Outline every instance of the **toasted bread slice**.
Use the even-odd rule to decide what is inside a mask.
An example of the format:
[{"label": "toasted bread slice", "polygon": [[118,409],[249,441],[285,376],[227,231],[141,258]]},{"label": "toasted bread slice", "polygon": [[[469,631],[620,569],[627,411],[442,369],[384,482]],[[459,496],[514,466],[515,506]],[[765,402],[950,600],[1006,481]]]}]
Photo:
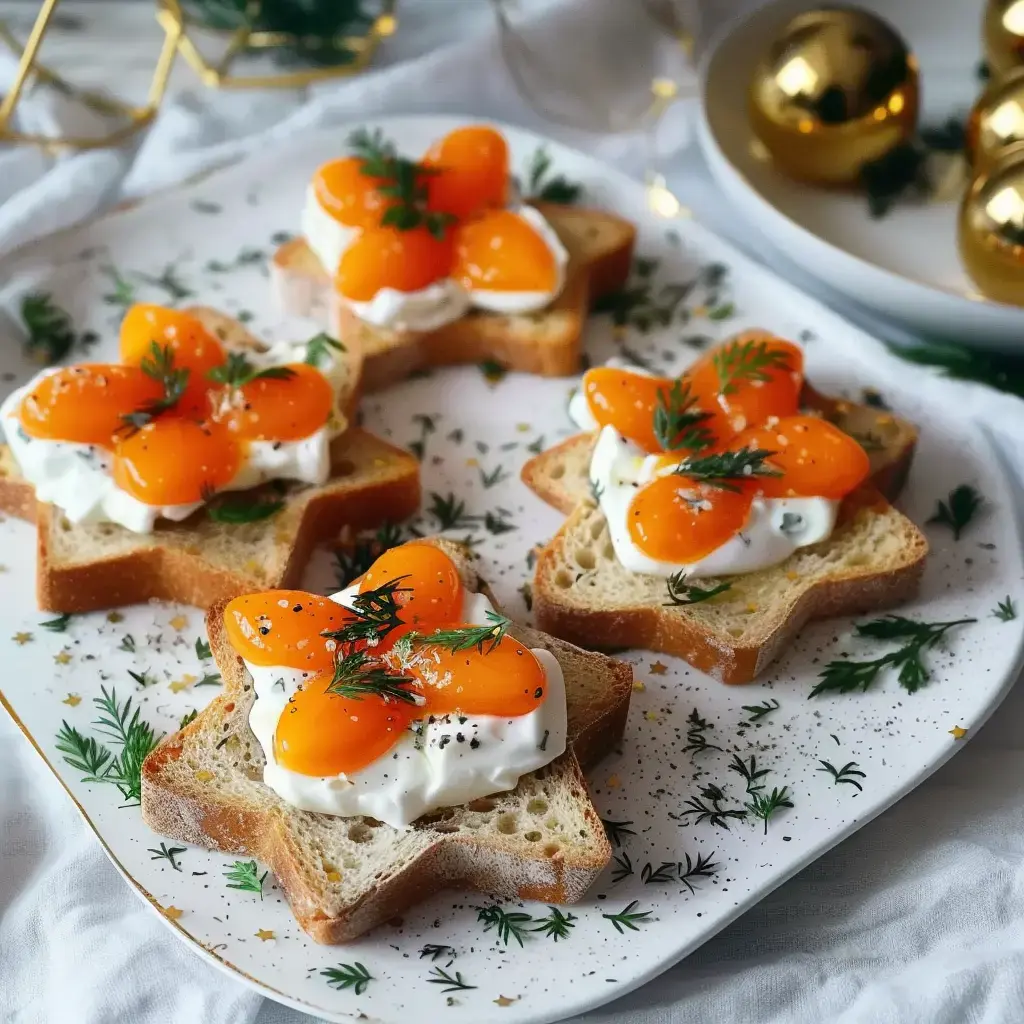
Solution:
[{"label": "toasted bread slice", "polygon": [[[871,485],[864,486],[844,500],[836,528],[828,541],[798,550],[778,567],[728,578],[730,589],[707,601],[683,606],[670,603],[665,578],[629,572],[615,558],[603,514],[589,500],[580,504],[538,558],[533,588],[534,614],[538,627],[572,642],[602,649],[643,648],[679,656],[702,671],[726,683],[748,683],[760,674],[809,619],[884,610],[912,598],[917,591],[929,545],[924,535]],[[702,587],[712,588],[725,579],[700,580]]]},{"label": "toasted bread slice", "polygon": [[[562,666],[566,686],[571,750],[542,770],[521,778],[515,790],[431,813],[403,832],[369,818],[347,818],[295,810],[261,782],[265,756],[247,724],[253,697],[248,672],[223,635],[223,604],[210,609],[207,620],[212,649],[225,682],[225,691],[190,724],[164,741],[145,761],[142,773],[142,813],[147,824],[159,833],[184,842],[257,857],[272,869],[302,927],[319,943],[337,943],[351,940],[434,892],[447,887],[468,887],[503,897],[570,903],[580,899],[611,857],[611,851],[600,820],[589,799],[581,770],[611,750],[623,735],[633,675],[629,666],[518,626],[510,630],[524,645],[549,649]],[[435,540],[455,560],[467,589],[486,591],[461,547],[445,540]]]},{"label": "toasted bread slice", "polygon": [[[251,501],[282,501],[282,508],[270,517],[247,523],[215,522],[203,508],[182,523],[160,522],[152,534],[137,534],[115,524],[71,524],[56,507],[35,502],[33,487],[21,475],[8,447],[0,445],[0,510],[38,524],[37,600],[41,609],[64,612],[84,612],[157,598],[203,606],[254,590],[293,585],[299,579],[314,545],[336,536],[344,528],[359,529],[404,519],[415,512],[420,502],[419,462],[410,454],[352,426],[331,443],[332,476],[323,486],[269,484],[245,493]],[[231,349],[263,346],[240,323],[212,309],[191,309]],[[353,415],[359,392],[360,354],[346,353],[336,414],[343,424]]]},{"label": "toasted bread slice", "polygon": [[[918,435],[915,426],[886,411],[825,396],[805,384],[800,403],[804,410],[818,413],[858,440],[865,446],[871,465],[872,480],[876,488],[892,501],[904,485],[912,459]],[[580,433],[526,461],[521,471],[522,481],[543,500],[565,514],[571,513],[579,504],[590,497],[590,461],[597,438],[597,433]]]},{"label": "toasted bread slice", "polygon": [[535,313],[509,316],[475,311],[433,332],[387,330],[364,324],[336,296],[330,276],[301,237],[279,247],[272,262],[272,279],[282,307],[291,314],[315,318],[345,344],[363,351],[363,380],[366,390],[377,390],[424,367],[470,363],[493,360],[514,370],[549,376],[566,376],[578,372],[584,325],[590,303],[626,283],[630,270],[636,231],[631,223],[606,212],[551,204],[537,204],[571,254],[565,288],[550,307]]}]

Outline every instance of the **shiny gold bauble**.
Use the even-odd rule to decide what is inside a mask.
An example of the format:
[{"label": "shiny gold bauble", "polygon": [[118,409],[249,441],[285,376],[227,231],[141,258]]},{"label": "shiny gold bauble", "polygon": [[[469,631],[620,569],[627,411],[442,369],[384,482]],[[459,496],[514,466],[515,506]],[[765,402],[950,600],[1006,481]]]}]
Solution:
[{"label": "shiny gold bauble", "polygon": [[986,174],[976,177],[962,199],[958,227],[958,240],[961,257],[968,274],[984,295],[999,302],[1024,306],[1024,142],[1007,148]]},{"label": "shiny gold bauble", "polygon": [[782,172],[793,178],[817,184],[848,185],[857,182],[862,166],[880,158],[915,133],[919,102],[917,62],[898,33],[879,17],[859,9],[836,7],[805,12],[790,20],[767,48],[754,73],[748,95],[752,129]]},{"label": "shiny gold bauble", "polygon": [[986,60],[993,77],[998,78],[1016,67],[1024,65],[1024,0],[989,0],[984,14],[983,33]]},{"label": "shiny gold bauble", "polygon": [[1011,144],[1024,142],[1024,66],[1000,78],[993,79],[978,99],[969,116],[966,131],[966,153],[974,175],[985,172]]}]

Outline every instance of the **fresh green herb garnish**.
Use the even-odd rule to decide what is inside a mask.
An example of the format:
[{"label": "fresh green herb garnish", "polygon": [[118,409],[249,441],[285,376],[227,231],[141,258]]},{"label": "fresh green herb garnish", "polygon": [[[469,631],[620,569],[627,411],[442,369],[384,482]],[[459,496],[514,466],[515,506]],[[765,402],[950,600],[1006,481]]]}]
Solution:
[{"label": "fresh green herb garnish", "polygon": [[442,988],[442,994],[455,991],[461,991],[474,989],[477,987],[470,984],[464,980],[459,971],[455,972],[454,977],[439,967],[435,967],[429,972],[436,976],[428,979],[428,983],[439,984],[447,987]]},{"label": "fresh green herb garnish", "polygon": [[218,673],[206,673],[201,679],[194,684],[195,688],[199,688],[205,686],[222,685],[223,681],[222,676]]},{"label": "fresh green herb garnish", "polygon": [[532,931],[541,933],[546,937],[552,938],[555,942],[569,937],[571,931],[575,926],[576,916],[571,913],[564,913],[556,907],[549,906],[549,915],[544,918],[536,919],[537,925]]},{"label": "fresh green herb garnish", "polygon": [[939,501],[934,515],[928,520],[929,524],[934,523],[948,526],[953,532],[954,540],[959,540],[963,531],[972,520],[983,503],[983,499],[978,491],[969,484],[961,484],[949,493],[947,501]]},{"label": "fresh green herb garnish", "polygon": [[510,514],[505,510],[500,508],[493,511],[488,511],[483,518],[483,525],[486,530],[493,535],[500,535],[515,530],[517,527],[505,518]]},{"label": "fresh green herb garnish", "polygon": [[337,968],[327,968],[321,971],[321,975],[326,977],[328,986],[341,990],[352,988],[356,995],[360,995],[365,991],[373,977],[362,963],[355,962],[352,964],[340,963]]},{"label": "fresh green herb garnish", "polygon": [[922,654],[939,643],[950,628],[977,622],[974,618],[934,623],[919,622],[895,615],[891,615],[856,626],[857,636],[892,641],[904,641],[903,647],[875,659],[864,661],[837,660],[827,664],[820,674],[820,681],[808,696],[814,697],[824,692],[846,693],[859,689],[864,692],[873,684],[882,670],[888,667],[898,669],[898,681],[910,693],[915,692],[928,681],[930,675],[922,659]]},{"label": "fresh green herb garnish", "polygon": [[343,343],[324,332],[320,332],[312,337],[306,344],[306,354],[303,362],[316,368],[320,367],[325,357],[330,358],[332,350],[342,352],[347,351]]},{"label": "fresh green herb garnish", "polygon": [[145,671],[138,673],[128,669],[129,676],[142,688],[146,688],[159,682],[156,676],[154,676]]},{"label": "fresh green herb garnish", "polygon": [[708,319],[712,321],[723,321],[729,319],[735,315],[736,307],[734,303],[730,302],[717,306],[710,310],[707,315]]},{"label": "fresh green herb garnish", "polygon": [[402,231],[424,227],[434,238],[443,239],[447,228],[455,219],[451,214],[427,210],[428,195],[427,180],[438,171],[399,156],[394,144],[385,140],[382,132],[378,129],[371,133],[365,129],[358,129],[349,136],[349,148],[363,161],[360,173],[383,180],[377,187],[377,192],[395,201],[385,211],[381,220],[382,226],[392,226]]},{"label": "fresh green herb garnish", "polygon": [[772,698],[763,702],[759,705],[741,706],[743,711],[747,712],[750,717],[749,722],[752,723],[757,721],[776,710],[781,706],[777,699]]},{"label": "fresh green herb garnish", "polygon": [[549,176],[552,165],[552,160],[545,146],[539,146],[532,155],[526,178],[526,186],[523,199],[569,205],[579,202],[583,192],[583,185],[569,181],[563,175]]},{"label": "fresh green herb garnish", "polygon": [[685,870],[682,863],[677,864],[678,880],[690,890],[691,894],[695,891],[694,878],[711,878],[717,872],[718,866],[713,862],[714,852],[710,854],[705,857],[699,854],[695,862],[691,861],[690,855],[685,853]]},{"label": "fresh green herb garnish", "polygon": [[399,585],[407,578],[403,576],[386,582],[376,589],[360,593],[354,596],[351,609],[358,619],[334,631],[325,631],[320,635],[335,640],[341,647],[365,641],[376,643],[404,622],[399,616],[401,608],[396,599],[395,594],[408,590]]},{"label": "fresh green herb garnish", "polygon": [[82,782],[98,782],[111,781],[106,778],[106,773],[109,769],[108,763],[112,756],[111,752],[92,737],[84,735],[63,720],[62,726],[57,735],[56,747],[63,755],[64,761],[72,767],[86,774]]},{"label": "fresh green herb garnish", "polygon": [[821,768],[816,769],[816,771],[829,773],[833,779],[833,785],[844,784],[853,785],[858,791],[862,791],[863,787],[857,778],[866,778],[866,774],[859,770],[858,763],[851,761],[839,769],[826,760],[820,759]]},{"label": "fresh green herb garnish", "polygon": [[734,394],[742,383],[769,383],[774,372],[790,372],[792,368],[787,352],[770,346],[769,342],[749,340],[745,342],[738,341],[725,346],[713,355],[713,364],[719,379],[719,392],[724,395]]},{"label": "fresh green herb garnish", "polygon": [[180,872],[182,870],[175,858],[186,851],[187,853],[187,848],[181,847],[172,847],[168,848],[164,842],[161,842],[159,848],[150,848],[146,851],[155,855],[150,860],[155,860],[164,859],[168,861],[173,869]]},{"label": "fresh green herb garnish", "polygon": [[61,633],[66,631],[72,617],[68,612],[53,619],[40,622],[40,626],[52,632]]},{"label": "fresh green herb garnish", "polygon": [[517,589],[522,599],[527,612],[531,612],[533,607],[533,599],[532,584],[526,581]]},{"label": "fresh green herb garnish", "polygon": [[431,491],[431,503],[427,511],[437,519],[439,533],[449,530],[474,526],[478,517],[467,515],[464,500],[457,499],[453,493],[443,496]]},{"label": "fresh green herb garnish", "polygon": [[211,644],[200,637],[195,640],[195,652],[199,660],[209,660],[212,656]]},{"label": "fresh green herb garnish", "polygon": [[788,787],[784,786],[780,789],[774,787],[771,794],[756,793],[745,806],[752,816],[764,821],[764,834],[767,834],[769,820],[779,808],[793,808],[793,803],[789,798]]},{"label": "fresh green herb garnish", "polygon": [[663,862],[656,868],[648,861],[641,870],[641,881],[645,884],[664,884],[673,881],[675,877],[674,872],[675,864],[671,862]]},{"label": "fresh green herb garnish", "polygon": [[[264,264],[268,255],[262,250],[248,246],[242,248],[235,259],[229,263],[219,260],[209,260],[205,265],[205,271],[212,273],[225,273],[248,266]],[[244,321],[240,315],[239,319]]]},{"label": "fresh green herb garnish", "polygon": [[482,485],[484,489],[488,489],[508,478],[508,474],[505,471],[503,466],[499,464],[489,473],[480,468],[479,472]]},{"label": "fresh green herb garnish", "polygon": [[623,910],[616,914],[603,914],[602,917],[611,921],[616,930],[623,935],[626,929],[639,931],[638,924],[647,923],[646,920],[654,911],[647,911],[639,912],[635,910],[639,901],[633,900]]},{"label": "fresh green herb garnish", "polygon": [[700,790],[700,797],[689,797],[686,802],[686,809],[679,814],[684,818],[691,814],[695,815],[694,823],[698,824],[706,819],[714,826],[729,830],[728,819],[744,820],[747,814],[747,810],[731,809],[722,806],[725,795],[722,789],[716,785],[709,783]]},{"label": "fresh green herb garnish", "polygon": [[364,574],[383,553],[404,542],[400,527],[385,523],[376,532],[372,538],[358,538],[351,547],[341,548],[335,552],[334,559],[338,590],[347,586],[355,579]]},{"label": "fresh green herb garnish", "polygon": [[427,437],[436,431],[436,426],[435,417],[430,416],[423,414],[417,414],[412,417],[413,421],[418,423],[420,427],[420,437],[416,440],[409,442],[408,447],[419,460],[423,461],[425,454]]},{"label": "fresh green herb garnish", "polygon": [[508,912],[496,904],[488,907],[476,907],[478,914],[477,920],[485,925],[484,931],[489,932],[492,927],[496,929],[498,938],[504,945],[508,946],[510,938],[515,939],[522,948],[524,938],[532,929],[525,927],[533,921],[531,915],[519,911]]},{"label": "fresh green herb garnish", "polygon": [[695,755],[710,750],[721,750],[722,748],[709,742],[704,734],[709,730],[715,728],[712,724],[701,718],[695,706],[687,718],[687,743],[681,752],[690,754],[692,762]]},{"label": "fresh green herb garnish", "polygon": [[996,608],[992,614],[1001,621],[1006,622],[1013,620],[1017,617],[1016,607],[1014,602],[1009,595],[1003,601],[999,601]]},{"label": "fresh green herb garnish", "polygon": [[455,653],[475,649],[481,654],[488,654],[497,649],[512,622],[507,617],[489,610],[486,614],[488,624],[436,631],[429,634],[415,632],[410,634],[413,644],[423,646],[435,646]]},{"label": "fresh green herb garnish", "polygon": [[634,823],[630,821],[617,822],[602,818],[601,820],[607,836],[612,845],[617,848],[622,847],[623,836],[633,836],[637,833],[629,827]]},{"label": "fresh green herb garnish", "polygon": [[76,344],[87,346],[98,340],[94,332],[85,332],[80,336],[76,333],[69,314],[54,303],[51,295],[47,293],[31,293],[24,296],[21,303],[21,316],[28,335],[25,344],[26,351],[33,361],[46,365],[52,364],[67,356]]},{"label": "fresh green herb garnish", "polygon": [[134,638],[131,634],[125,634],[118,648],[133,654],[136,650],[136,644]]},{"label": "fresh green herb garnish", "polygon": [[353,651],[336,660],[333,679],[327,688],[327,693],[359,701],[367,696],[378,697],[386,703],[394,702],[418,705],[423,704],[423,698],[414,691],[404,688],[415,681],[412,677],[393,675],[387,667],[374,659],[364,651]]},{"label": "fresh green herb garnish", "polygon": [[153,340],[148,355],[142,359],[141,368],[145,374],[160,384],[163,389],[163,394],[161,398],[150,401],[131,413],[120,415],[123,426],[121,430],[129,436],[153,421],[161,414],[174,408],[184,395],[190,374],[189,368],[175,366],[174,350],[169,345],[161,346]]},{"label": "fresh green herb garnish", "polygon": [[453,947],[442,944],[425,944],[419,951],[420,960],[429,956],[434,961],[444,956],[450,956],[454,957],[455,951]]},{"label": "fresh green herb garnish", "polygon": [[934,340],[926,343],[909,345],[887,342],[887,346],[895,355],[912,363],[936,368],[942,375],[950,378],[978,382],[1002,391],[1024,397],[1024,360],[1019,356],[1000,353],[989,353],[950,342]]},{"label": "fresh green herb garnish", "polygon": [[206,505],[206,512],[210,519],[216,522],[235,525],[262,521],[279,513],[285,507],[285,502],[279,499],[263,500],[253,500],[242,497],[223,496],[215,501],[216,493],[211,487],[204,487],[200,493]]},{"label": "fresh green herb garnish", "polygon": [[159,276],[155,277],[141,273],[135,274],[139,279],[153,286],[163,289],[168,294],[171,304],[193,296],[194,292],[188,287],[182,283],[173,264],[168,264]]},{"label": "fresh green herb garnish", "polygon": [[269,872],[265,871],[261,877],[258,873],[258,865],[256,861],[236,861],[225,875],[228,888],[257,893],[263,898],[263,884]]},{"label": "fresh green herb garnish", "polygon": [[614,867],[612,873],[612,882],[616,883],[627,877],[633,875],[634,871],[630,857],[624,850],[622,853],[614,856]]},{"label": "fresh green herb garnish", "polygon": [[259,368],[253,365],[242,352],[233,351],[228,353],[225,363],[210,370],[206,375],[212,382],[231,387],[240,388],[258,379],[272,379],[287,380],[296,376],[296,371],[286,366],[274,366]]},{"label": "fresh green herb garnish", "polygon": [[747,762],[735,754],[727,768],[740,775],[744,780],[747,795],[752,795],[762,791],[765,787],[759,780],[771,773],[769,769],[758,769],[756,765],[756,756],[752,754]]},{"label": "fresh green herb garnish", "polygon": [[716,488],[736,492],[741,489],[734,482],[757,477],[777,477],[783,474],[765,463],[776,452],[763,449],[743,449],[701,456],[692,456],[683,460],[673,472]]},{"label": "fresh green herb garnish", "polygon": [[109,277],[113,285],[113,291],[102,296],[104,304],[121,307],[122,315],[136,301],[135,286],[118,272],[116,267],[111,265],[101,268],[102,272]]},{"label": "fresh green herb garnish", "polygon": [[184,715],[179,722],[179,729],[182,729],[196,719],[198,713],[196,709],[193,709]]},{"label": "fresh green herb garnish", "polygon": [[714,440],[714,435],[705,424],[714,416],[698,408],[696,396],[692,394],[689,383],[684,384],[681,380],[675,380],[667,395],[663,390],[658,392],[657,406],[654,413],[654,435],[662,450],[669,451],[688,449],[696,452],[707,448]]},{"label": "fresh green herb garnish", "polygon": [[731,589],[732,583],[725,582],[711,588],[703,588],[687,582],[688,577],[685,572],[681,570],[667,578],[667,589],[669,600],[665,606],[686,606],[706,601]]}]

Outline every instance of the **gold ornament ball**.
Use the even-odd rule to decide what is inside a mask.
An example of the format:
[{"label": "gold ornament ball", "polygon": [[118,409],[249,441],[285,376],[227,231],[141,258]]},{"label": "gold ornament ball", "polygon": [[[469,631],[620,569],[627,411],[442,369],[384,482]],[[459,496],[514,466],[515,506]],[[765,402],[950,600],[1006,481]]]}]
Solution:
[{"label": "gold ornament ball", "polygon": [[749,111],[753,131],[782,172],[795,179],[817,184],[842,186],[857,183],[862,166],[886,155],[915,132],[919,106],[919,80],[916,60],[898,33],[878,16],[856,8],[825,8],[800,14],[788,22],[769,47],[756,68],[748,90]]},{"label": "gold ornament ball", "polygon": [[988,0],[983,21],[983,35],[986,60],[993,78],[997,78],[1024,64],[1024,0]]},{"label": "gold ornament ball", "polygon": [[1024,307],[1024,142],[1008,147],[987,173],[976,177],[964,196],[959,213],[958,240],[961,257],[968,274],[983,294],[996,301]]},{"label": "gold ornament ball", "polygon": [[1006,149],[1013,144],[1024,141],[1024,67],[1020,67],[1000,78],[994,79],[980,96],[972,110],[967,124],[966,135],[967,156],[975,175],[986,172]]}]

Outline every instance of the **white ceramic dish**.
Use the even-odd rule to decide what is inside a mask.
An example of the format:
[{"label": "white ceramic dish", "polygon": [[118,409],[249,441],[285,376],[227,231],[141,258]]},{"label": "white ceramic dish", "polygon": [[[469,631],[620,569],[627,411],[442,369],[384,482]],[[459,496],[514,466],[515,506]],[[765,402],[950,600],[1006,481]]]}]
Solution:
[{"label": "white ceramic dish", "polygon": [[[745,99],[749,75],[768,41],[804,3],[785,0],[768,4],[726,29],[703,63],[698,134],[713,175],[743,216],[781,253],[843,295],[909,328],[973,344],[1024,352],[1024,309],[993,302],[980,295],[962,268],[956,246],[956,201],[899,205],[883,219],[871,220],[862,195],[803,186],[778,173],[753,144]],[[981,88],[976,72],[981,52],[981,6],[956,0],[870,0],[862,5],[878,12],[898,28],[920,59],[923,102],[922,123],[931,124],[966,114]]]},{"label": "white ceramic dish", "polygon": [[[332,1021],[359,1019],[398,1024],[411,1018],[534,1024],[566,1018],[632,990],[680,959],[778,885],[911,790],[963,745],[949,730],[964,729],[969,740],[1007,692],[1019,668],[1024,628],[992,617],[996,603],[1018,588],[1024,564],[1004,477],[980,431],[887,382],[868,380],[855,362],[866,337],[690,222],[667,223],[648,214],[642,186],[584,156],[551,143],[555,167],[640,226],[639,253],[659,258],[658,281],[688,280],[702,264],[721,262],[730,268],[711,320],[700,289],[690,298],[690,324],[628,337],[627,346],[658,365],[678,370],[693,353],[680,335],[718,338],[756,323],[805,340],[810,378],[825,390],[855,394],[868,382],[882,387],[895,407],[921,425],[922,442],[906,497],[907,512],[922,523],[954,485],[971,482],[987,496],[985,513],[958,542],[938,527],[922,593],[905,613],[928,620],[977,618],[927,658],[935,678],[912,696],[887,675],[870,693],[807,700],[822,662],[845,652],[870,657],[878,645],[851,638],[851,621],[816,623],[756,686],[725,688],[669,657],[628,654],[639,681],[624,742],[590,776],[601,816],[627,825],[614,863],[578,907],[570,936],[556,943],[537,934],[505,947],[476,920],[486,894],[443,893],[348,947],[317,947],[300,931],[270,877],[260,895],[228,888],[225,872],[236,858],[188,847],[170,862],[160,851],[176,845],[150,833],[112,785],[86,784],[55,747],[61,720],[96,737],[94,699],[112,687],[162,733],[215,694],[193,645],[202,634],[201,612],[155,604],[72,618],[65,632],[50,632],[33,609],[34,542],[29,525],[0,522],[0,606],[4,703],[77,804],[118,869],[197,953],[273,998]],[[168,293],[137,276],[174,278],[199,300],[251,315],[254,329],[270,337],[304,337],[309,325],[283,322],[272,310],[264,267],[274,233],[294,229],[308,175],[317,163],[336,154],[347,132],[338,128],[35,246],[4,265],[9,304],[18,288],[43,285],[86,327],[103,335],[92,358],[113,357],[118,308],[109,302],[111,265],[137,288],[137,298],[161,301]],[[425,492],[456,493],[475,517],[491,511],[515,528],[495,534],[475,519],[453,532],[478,536],[481,571],[512,615],[528,617],[523,595],[531,548],[556,530],[560,517],[525,491],[516,474],[527,454],[572,432],[563,407],[572,382],[511,375],[495,385],[475,366],[408,382],[363,402],[367,426],[401,443],[422,443]],[[728,831],[679,816],[708,781],[726,787],[729,807],[743,801],[739,776],[726,769],[733,752],[771,770],[768,785],[788,786],[795,804],[769,824],[734,822]],[[448,118],[382,121],[381,127],[407,151],[418,152],[455,123]],[[649,878],[650,870],[700,855],[719,865],[716,875],[686,885]],[[373,976],[363,992],[334,990],[320,971],[358,962]],[[710,723],[709,740],[723,749],[692,758],[682,750],[692,709]],[[590,357],[604,360],[617,345],[606,319],[594,319],[587,338]],[[11,383],[30,374],[12,334],[1,351],[0,370]],[[337,585],[326,553],[311,565],[306,585],[322,593]],[[835,784],[820,762],[859,765],[861,787]],[[541,140],[508,128],[516,166],[521,167]],[[639,930],[620,933],[609,919],[635,901]],[[780,707],[754,726],[743,707],[771,700]],[[475,987],[445,993],[438,970]],[[428,943],[452,948],[436,961],[419,953]],[[530,904],[521,909],[538,918],[548,909]]]}]

